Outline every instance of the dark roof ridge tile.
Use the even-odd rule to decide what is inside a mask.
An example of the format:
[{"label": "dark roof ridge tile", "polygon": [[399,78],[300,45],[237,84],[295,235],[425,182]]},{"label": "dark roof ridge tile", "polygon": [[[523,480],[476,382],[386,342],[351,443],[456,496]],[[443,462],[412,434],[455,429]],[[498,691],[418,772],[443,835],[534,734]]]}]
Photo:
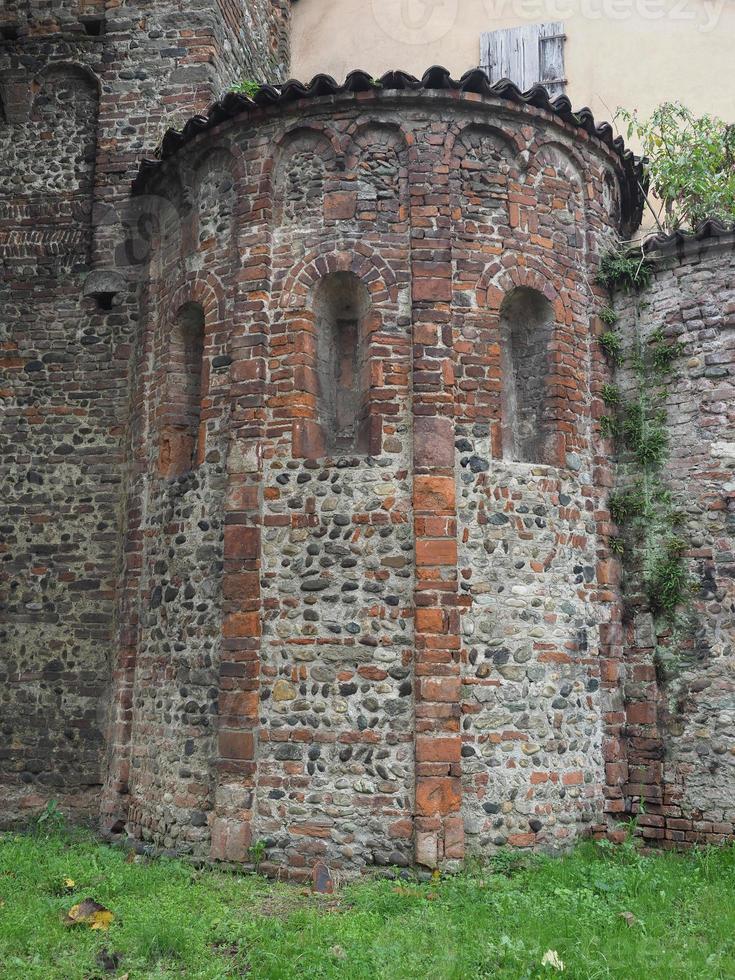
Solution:
[{"label": "dark roof ridge tile", "polygon": [[252,96],[230,91],[209,107],[205,114],[196,115],[185,124],[182,130],[169,129],[162,139],[156,160],[143,159],[132,186],[134,194],[141,191],[148,178],[162,162],[176,153],[187,142],[200,133],[230,118],[272,105],[285,105],[294,101],[370,91],[449,91],[466,92],[533,106],[554,113],[565,123],[576,126],[600,141],[619,157],[627,178],[624,212],[629,224],[634,228],[639,223],[643,205],[641,161],[624,144],[622,137],[613,135],[612,126],[606,122],[597,124],[590,109],[585,106],[575,112],[567,96],[562,95],[552,99],[546,89],[538,83],[524,93],[508,78],[493,83],[482,68],[471,68],[458,79],[452,78],[448,69],[436,65],[429,68],[420,79],[401,70],[390,70],[377,79],[360,69],[351,71],[341,85],[329,74],[317,74],[307,84],[292,78],[279,85],[262,84]]},{"label": "dark roof ridge tile", "polygon": [[689,229],[677,229],[669,233],[659,232],[650,235],[642,241],[641,246],[644,252],[662,251],[696,242],[720,238],[730,235],[735,235],[735,221],[729,224],[718,218],[709,218],[700,222],[696,227]]}]

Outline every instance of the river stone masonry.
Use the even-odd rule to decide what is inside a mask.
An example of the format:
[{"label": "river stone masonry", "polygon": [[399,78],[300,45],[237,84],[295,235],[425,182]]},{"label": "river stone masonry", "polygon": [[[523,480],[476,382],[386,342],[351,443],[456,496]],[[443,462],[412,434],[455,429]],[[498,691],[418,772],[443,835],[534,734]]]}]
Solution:
[{"label": "river stone masonry", "polygon": [[[656,243],[649,312],[620,305],[622,337],[661,326],[687,350],[669,405],[670,482],[686,508],[699,629],[674,680],[656,674],[654,648],[669,644],[621,575],[607,499],[624,472],[600,429],[603,385],[611,380],[596,313],[608,299],[595,280],[602,254],[641,221],[640,166],[607,126],[536,87],[526,94],[475,69],[456,81],[439,67],[416,79],[401,72],[287,83],[289,0],[106,4],[63,0],[45,13],[11,1],[0,18],[0,249],[3,311],[0,458],[4,480],[0,544],[0,795],[3,824],[22,824],[54,797],[74,818],[98,818],[106,835],[198,860],[248,864],[262,850],[261,870],[293,880],[354,875],[374,866],[452,868],[504,846],[557,851],[639,812],[638,832],[667,846],[728,839],[733,832],[732,545],[730,528],[732,233],[715,225]],[[263,83],[251,93],[219,95],[241,79]]]},{"label": "river stone masonry", "polygon": [[[146,432],[129,498],[144,540],[132,553],[146,569],[133,683],[127,830],[141,842],[225,861],[247,861],[254,842],[265,842],[265,871],[305,879],[320,860],[342,875],[373,865],[455,866],[468,852],[485,854],[503,845],[557,849],[604,825],[604,717],[608,695],[601,686],[600,625],[610,621],[618,597],[609,577],[605,496],[610,477],[591,406],[606,369],[592,332],[591,311],[603,297],[593,280],[598,255],[632,217],[629,160],[600,136],[585,137],[547,108],[515,104],[493,89],[483,95],[385,80],[385,85],[309,98],[257,110],[245,97],[226,100],[216,129],[204,123],[164,142],[164,163],[144,168],[136,184],[152,222],[143,352],[154,351],[155,375],[140,361],[136,429]],[[173,619],[186,576],[207,584],[179,520],[169,529],[188,549],[173,569],[160,560],[166,539],[147,537],[178,465],[176,493],[211,534],[224,520],[223,552],[208,545],[223,592],[189,596],[203,616]],[[196,697],[174,643],[186,622],[201,693]],[[198,357],[187,363],[187,332],[195,321],[203,339]],[[179,481],[216,472],[227,476],[195,491]],[[176,379],[177,414],[166,408],[169,370]],[[198,390],[196,419],[187,427],[187,390]]]}]

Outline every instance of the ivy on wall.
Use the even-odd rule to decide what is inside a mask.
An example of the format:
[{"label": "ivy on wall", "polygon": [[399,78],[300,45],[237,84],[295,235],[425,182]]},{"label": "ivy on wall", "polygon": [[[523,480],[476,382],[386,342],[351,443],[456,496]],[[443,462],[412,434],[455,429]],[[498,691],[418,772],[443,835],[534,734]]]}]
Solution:
[{"label": "ivy on wall", "polygon": [[685,626],[691,582],[685,559],[687,544],[682,535],[684,516],[677,508],[671,492],[666,483],[664,471],[669,452],[666,418],[666,398],[677,360],[683,352],[683,344],[669,341],[660,327],[646,339],[642,335],[640,322],[642,309],[646,306],[641,294],[652,281],[651,263],[640,253],[618,250],[604,255],[597,279],[614,297],[615,292],[632,293],[635,324],[632,352],[625,358],[623,341],[617,329],[617,315],[611,305],[597,311],[605,326],[599,342],[614,371],[627,363],[634,380],[632,390],[624,395],[616,383],[605,384],[600,392],[608,411],[600,420],[602,435],[613,438],[621,455],[628,478],[624,487],[610,494],[608,508],[622,535],[609,541],[612,552],[629,558],[625,566],[639,576],[640,585],[657,624],[657,633],[664,629],[676,636]]}]

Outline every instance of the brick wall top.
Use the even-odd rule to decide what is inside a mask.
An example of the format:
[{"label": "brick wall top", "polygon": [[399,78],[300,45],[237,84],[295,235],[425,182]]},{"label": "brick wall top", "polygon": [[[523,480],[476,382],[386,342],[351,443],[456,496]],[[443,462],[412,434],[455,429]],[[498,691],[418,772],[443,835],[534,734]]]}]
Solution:
[{"label": "brick wall top", "polygon": [[225,121],[244,116],[257,117],[271,110],[317,99],[353,97],[364,112],[366,100],[380,101],[409,96],[425,97],[430,96],[487,103],[494,107],[499,101],[531,115],[548,114],[553,122],[580,141],[596,141],[612,158],[621,179],[621,232],[629,233],[639,226],[643,207],[643,176],[640,160],[625,148],[622,138],[614,137],[612,127],[607,123],[596,124],[591,111],[586,107],[574,113],[568,98],[561,96],[552,100],[543,86],[537,85],[524,93],[506,79],[492,85],[486,73],[479,69],[470,70],[458,80],[451,78],[447,69],[434,66],[419,79],[400,71],[390,71],[377,80],[364,71],[352,71],[341,86],[328,75],[316,75],[308,85],[292,79],[281,86],[263,85],[251,98],[232,91],[209,107],[206,114],[193,116],[181,130],[169,129],[163,139],[157,160],[143,160],[133,186],[134,193],[143,191],[149,179],[165,161],[198,136],[215,128]]}]

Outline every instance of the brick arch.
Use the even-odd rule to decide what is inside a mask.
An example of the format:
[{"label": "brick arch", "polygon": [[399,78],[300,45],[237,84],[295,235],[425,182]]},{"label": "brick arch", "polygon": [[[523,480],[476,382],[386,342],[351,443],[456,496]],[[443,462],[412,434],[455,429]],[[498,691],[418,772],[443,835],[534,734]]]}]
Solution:
[{"label": "brick arch", "polygon": [[[170,348],[172,330],[177,323],[181,310],[190,305],[197,305],[201,310],[203,318],[201,339],[199,391],[199,407],[198,436],[193,440],[196,447],[196,466],[202,463],[206,453],[208,408],[210,404],[210,386],[212,341],[225,320],[225,295],[220,284],[210,276],[194,275],[179,285],[170,297],[166,315],[156,326],[157,336],[154,340],[154,350],[164,371],[150,392],[155,419],[165,411],[162,401],[166,398],[167,388],[166,372],[171,365]],[[159,472],[163,475],[172,475],[177,469],[177,454],[191,454],[191,432],[182,442],[178,425],[159,428],[159,424],[155,424],[157,442],[159,449]],[[164,444],[171,459],[164,463]]]},{"label": "brick arch", "polygon": [[[163,283],[164,289],[171,277],[170,268],[176,268],[182,258],[183,230],[190,207],[186,186],[178,168],[173,168],[166,176],[165,182],[161,181],[149,196],[151,204],[149,212],[154,222],[150,238],[149,269],[151,283]],[[160,286],[157,292],[161,292]]]},{"label": "brick arch", "polygon": [[297,137],[302,134],[312,134],[322,137],[330,146],[335,158],[340,157],[343,153],[343,144],[336,132],[327,124],[318,120],[311,120],[308,124],[297,122],[282,131],[274,140],[274,149],[269,158],[277,165],[284,151],[288,150],[289,145]]},{"label": "brick arch", "polygon": [[323,252],[324,245],[310,251],[291,271],[284,283],[279,299],[279,308],[303,308],[308,306],[308,299],[316,283],[327,275],[337,272],[351,272],[366,285],[374,300],[379,291],[390,292],[397,282],[395,274],[386,261],[375,251],[357,242],[345,241],[331,244],[329,251]]},{"label": "brick arch", "polygon": [[[171,310],[177,310],[187,302],[195,302],[200,304],[205,314],[205,325],[208,333],[210,323],[215,324],[224,323],[226,298],[224,290],[220,283],[210,275],[202,274],[193,274],[178,286],[171,297]],[[211,318],[211,313],[216,310],[216,316]]]},{"label": "brick arch", "polygon": [[552,137],[552,138],[535,140],[529,147],[529,169],[531,169],[535,160],[546,150],[555,149],[573,167],[582,185],[585,185],[583,176],[589,165],[577,147],[566,143]]},{"label": "brick arch", "polygon": [[99,97],[101,90],[100,80],[96,73],[87,65],[79,62],[62,60],[48,63],[36,73],[34,80],[38,84],[43,85],[46,76],[58,73],[61,68],[66,75],[75,76],[85,84],[93,87],[95,96]]},{"label": "brick arch", "polygon": [[523,169],[525,161],[522,155],[527,149],[527,144],[523,137],[516,131],[504,129],[498,125],[478,120],[452,122],[447,128],[442,162],[449,166],[455,154],[455,146],[462,138],[463,134],[475,129],[486,131],[494,134],[505,143],[513,156],[518,162],[519,169]]},{"label": "brick arch", "polygon": [[515,288],[523,287],[533,289],[540,293],[551,302],[559,319],[565,323],[571,311],[571,304],[564,291],[558,290],[551,281],[535,270],[522,266],[515,266],[498,274],[501,268],[498,263],[487,267],[478,281],[476,288],[477,307],[499,315],[503,301],[508,293]]}]

